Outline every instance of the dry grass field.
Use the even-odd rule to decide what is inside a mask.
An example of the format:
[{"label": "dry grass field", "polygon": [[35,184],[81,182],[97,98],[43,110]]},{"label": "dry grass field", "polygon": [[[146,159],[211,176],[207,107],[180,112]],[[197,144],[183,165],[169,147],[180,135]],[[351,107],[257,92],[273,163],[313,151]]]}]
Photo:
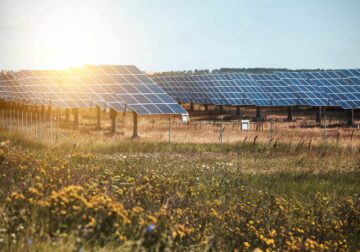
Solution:
[{"label": "dry grass field", "polygon": [[224,121],[223,145],[219,143],[219,121],[208,122],[200,115],[189,124],[180,124],[177,117],[171,120],[171,143],[168,143],[169,118],[139,118],[139,138],[132,140],[132,117],[128,114],[124,124],[122,118],[118,118],[118,132],[110,136],[110,122],[107,114],[103,114],[102,129],[96,129],[94,111],[81,111],[80,127],[74,129],[71,122],[66,124],[62,122],[60,130],[76,147],[62,136],[55,142],[56,128],[53,124],[53,142],[49,141],[49,123],[45,134],[45,123],[38,126],[36,139],[34,127],[15,126],[2,125],[0,137],[0,251],[163,251],[180,250],[201,251],[205,250],[238,251],[356,251],[360,249],[360,184],[359,177],[360,171],[359,138],[357,128],[330,126],[328,130],[328,144],[323,146],[323,127],[309,127],[311,120],[305,123],[296,114],[296,122],[282,122],[286,115],[280,113],[272,115],[279,122],[273,122],[272,140],[269,145],[269,122],[264,123],[264,130],[258,131],[241,132],[237,121]]},{"label": "dry grass field", "polygon": [[[259,143],[271,145],[284,144],[303,146],[304,147],[319,146],[324,144],[324,119],[321,126],[315,122],[315,111],[294,111],[294,121],[290,122],[286,121],[287,115],[284,110],[264,111],[265,122],[260,127],[253,121],[249,131],[242,131],[240,125],[240,119],[235,117],[230,116],[235,113],[230,111],[224,117],[229,117],[229,120],[224,119],[222,123],[223,127],[222,138],[222,143],[238,144],[242,145],[246,143]],[[169,127],[170,129],[170,141],[174,143],[220,143],[221,139],[220,134],[221,122],[219,114],[209,115],[202,111],[199,111],[191,116],[191,122],[187,124],[181,123],[180,117],[171,117],[169,125],[169,117],[165,116],[153,117],[139,117],[138,128],[140,137],[139,141],[169,142]],[[72,123],[61,123],[61,131],[73,141],[80,144],[89,144],[105,142],[112,142],[114,143],[132,138],[133,126],[133,118],[132,113],[123,114],[119,114],[117,118],[117,132],[114,136],[110,134],[110,126],[111,122],[108,113],[102,113],[101,117],[102,129],[96,129],[96,118],[95,111],[84,110],[80,112],[80,125],[75,131]],[[327,116],[326,143],[329,145],[355,148],[360,145],[360,129],[357,127],[350,127],[346,125],[346,120],[349,115],[345,112],[340,112],[328,111]],[[250,119],[255,115],[255,110],[250,108],[242,110],[242,117]],[[46,139],[43,135],[41,140],[49,143],[49,123],[47,123],[47,132]],[[54,122],[53,129],[54,135],[56,131],[56,126]],[[34,128],[29,132],[34,134]],[[360,121],[355,120],[355,124]],[[64,110],[62,116],[64,119]]]}]

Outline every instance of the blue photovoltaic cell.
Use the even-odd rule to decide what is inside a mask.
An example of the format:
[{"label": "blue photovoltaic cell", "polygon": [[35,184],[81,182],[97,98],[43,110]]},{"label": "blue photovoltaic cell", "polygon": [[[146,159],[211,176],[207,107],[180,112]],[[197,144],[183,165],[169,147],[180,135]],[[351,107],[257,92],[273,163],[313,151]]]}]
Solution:
[{"label": "blue photovoltaic cell", "polygon": [[173,77],[162,77],[154,78],[154,81],[160,86],[172,97],[177,101],[181,103],[188,103],[193,102],[191,103],[206,104],[211,104],[211,100],[207,95],[206,91],[204,88],[204,84],[202,79],[198,77],[194,76],[175,76]]},{"label": "blue photovoltaic cell", "polygon": [[215,75],[210,75],[210,78],[212,82],[212,86],[213,90],[217,93],[218,100],[221,96],[223,98],[218,102],[222,105],[229,105],[233,106],[246,105],[252,105],[253,103],[247,98],[245,93],[241,86],[237,83],[237,81],[232,79],[229,75],[225,74],[213,74]]},{"label": "blue photovoltaic cell", "polygon": [[191,102],[191,97],[190,92],[186,90],[184,86],[173,77],[162,77],[160,78],[154,78],[153,80],[169,95],[178,102],[182,103],[186,103]]},{"label": "blue photovoltaic cell", "polygon": [[255,75],[252,77],[256,77],[256,81],[259,85],[263,87],[270,97],[271,99],[270,106],[293,106],[298,105],[299,97],[297,97],[292,88],[283,81],[277,76],[274,74],[257,74],[259,75]]},{"label": "blue photovoltaic cell", "polygon": [[187,113],[184,109],[162,89],[134,66],[94,65],[89,65],[84,68],[72,69],[66,71],[38,70],[22,71],[12,74],[6,75],[2,74],[0,80],[0,97],[4,99],[8,98],[14,101],[20,101],[24,103],[43,105],[47,105],[51,104],[63,108],[86,108],[97,105],[107,108],[112,108],[117,111],[132,110],[139,114],[149,115],[152,114],[176,114]]},{"label": "blue photovoltaic cell", "polygon": [[298,105],[317,106],[334,106],[336,105],[332,99],[326,94],[322,88],[314,84],[309,80],[303,78],[302,75],[296,72],[279,72],[275,73],[278,77],[284,81],[288,86],[292,87],[292,89],[298,98]]},{"label": "blue photovoltaic cell", "polygon": [[258,85],[250,76],[250,75],[239,73],[235,73],[233,74],[229,74],[230,78],[242,89],[242,94],[247,100],[248,105],[265,106],[270,106],[270,98],[262,86]]},{"label": "blue photovoltaic cell", "polygon": [[87,67],[85,74],[94,79],[90,87],[94,92],[104,88],[105,92],[99,96],[106,102],[110,100],[122,104],[118,107],[124,109],[116,111],[122,111],[126,108],[132,110],[141,115],[162,114],[181,114],[186,112],[181,106],[162,89],[134,66],[114,66],[92,65]]},{"label": "blue photovoltaic cell", "polygon": [[27,71],[21,71],[15,74],[16,80],[19,85],[24,88],[28,97],[27,102],[30,103],[40,105],[52,105],[64,108],[86,108],[90,106],[91,102],[89,98],[84,94],[83,90],[76,85],[70,85],[66,80],[65,71],[49,70],[29,70]]},{"label": "blue photovoltaic cell", "polygon": [[309,80],[312,84],[317,86],[323,90],[327,95],[335,104],[340,106],[345,109],[351,109],[360,108],[360,87],[357,83],[357,79],[356,75],[358,71],[356,70],[336,70],[334,71],[329,71],[307,72],[299,73],[303,78]]}]

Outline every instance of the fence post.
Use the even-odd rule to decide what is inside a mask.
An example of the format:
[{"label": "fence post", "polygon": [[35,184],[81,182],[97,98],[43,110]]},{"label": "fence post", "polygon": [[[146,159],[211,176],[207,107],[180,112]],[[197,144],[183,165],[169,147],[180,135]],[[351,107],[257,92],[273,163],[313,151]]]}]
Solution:
[{"label": "fence post", "polygon": [[223,120],[221,117],[220,131],[220,142],[222,145],[223,139]]},{"label": "fence post", "polygon": [[21,131],[23,134],[24,128],[24,117],[23,108],[21,111],[22,122],[21,123]]},{"label": "fence post", "polygon": [[52,119],[53,121],[52,114],[52,109],[51,105],[49,105],[48,112],[49,112],[50,126],[50,145],[52,145],[53,132],[52,131]]},{"label": "fence post", "polygon": [[324,146],[326,146],[326,139],[327,141],[326,136],[326,114],[324,117]]},{"label": "fence post", "polygon": [[60,121],[60,110],[61,109],[57,108],[57,118],[56,116],[57,120],[57,128],[56,137],[56,141],[58,141],[59,135]]},{"label": "fence post", "polygon": [[269,139],[272,139],[272,132],[273,122],[271,119],[270,124],[269,135]]},{"label": "fence post", "polygon": [[169,133],[168,138],[169,143],[171,143],[171,116],[169,116],[169,130],[168,135]]}]

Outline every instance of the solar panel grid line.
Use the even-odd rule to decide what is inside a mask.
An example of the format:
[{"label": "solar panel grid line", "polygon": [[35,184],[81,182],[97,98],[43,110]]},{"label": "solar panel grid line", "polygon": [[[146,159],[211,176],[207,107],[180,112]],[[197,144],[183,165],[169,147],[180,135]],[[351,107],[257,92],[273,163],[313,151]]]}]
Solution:
[{"label": "solar panel grid line", "polygon": [[[103,108],[113,108],[117,111],[121,111],[124,109],[124,105],[115,103],[122,103],[116,99],[116,96],[108,93],[105,89],[103,85],[97,84],[97,81],[93,77],[93,76],[89,74],[89,70],[82,69],[77,72],[79,73],[73,75],[72,77],[74,82],[79,82],[81,87],[80,87],[86,94],[89,99],[91,105],[97,105]],[[104,73],[100,68],[93,66],[95,67],[90,67],[95,76],[95,74]],[[88,85],[83,85],[85,82]]]},{"label": "solar panel grid line", "polygon": [[[284,80],[289,86],[293,87],[293,89],[296,93],[299,99],[299,105],[314,106],[322,106],[337,105],[329,101],[329,97],[318,85],[314,85],[309,79],[310,76],[316,76],[312,74],[307,72],[279,72],[275,74],[280,78]],[[309,97],[309,93],[311,93],[311,98]]]},{"label": "solar panel grid line", "polygon": [[19,102],[24,101],[24,97],[28,97],[26,95],[26,90],[16,81],[15,76],[14,74],[10,74],[7,82],[8,84],[9,90],[11,94],[13,102],[14,101]]},{"label": "solar panel grid line", "polygon": [[243,74],[235,73],[237,74],[229,74],[229,78],[233,79],[235,82],[241,89],[243,93],[242,94],[243,98],[246,99],[245,105],[265,106],[269,104],[269,98],[265,91],[263,87],[259,86],[250,76]]},{"label": "solar panel grid line", "polygon": [[352,83],[348,78],[354,77],[354,71],[350,70],[337,70],[325,72],[323,71],[316,74],[312,73],[303,75],[316,85],[317,85],[324,90],[330,98],[338,105],[345,109],[359,108],[360,98],[359,94],[355,96],[352,94],[357,93],[358,85]]},{"label": "solar panel grid line", "polygon": [[[115,69],[111,66],[107,69],[110,73],[106,72],[106,69],[102,69],[105,75],[110,78],[108,83],[119,85],[126,91],[126,96],[122,95],[117,95],[117,97],[124,105],[126,104],[129,108],[135,110],[139,114],[143,115],[156,113],[165,114],[172,114],[187,113],[181,107],[160,88],[156,84],[150,80],[134,66],[126,66],[122,68],[118,67]],[[155,100],[158,104],[154,103]],[[134,71],[134,75],[131,71]]]},{"label": "solar panel grid line", "polygon": [[[66,81],[65,76],[65,72],[45,71],[40,71],[37,73],[33,72],[33,76],[36,76],[37,84],[35,87],[38,87],[42,95],[48,95],[47,89],[51,86],[54,93],[52,98],[53,103],[61,104],[62,107],[66,108],[70,108],[74,107],[83,108],[88,107],[89,102],[86,97],[83,97],[81,90],[75,91],[77,85],[69,85]],[[46,99],[46,103],[50,103],[48,99]]]}]

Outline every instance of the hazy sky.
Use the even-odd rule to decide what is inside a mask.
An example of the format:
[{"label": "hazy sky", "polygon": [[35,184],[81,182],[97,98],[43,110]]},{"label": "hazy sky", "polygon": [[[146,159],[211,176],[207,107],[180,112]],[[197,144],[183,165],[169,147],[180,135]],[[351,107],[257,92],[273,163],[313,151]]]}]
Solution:
[{"label": "hazy sky", "polygon": [[354,0],[215,0],[80,0],[0,0],[0,69],[55,68],[85,64],[134,64],[146,71],[155,71],[233,67],[275,67],[298,68],[360,68],[360,0]]}]

